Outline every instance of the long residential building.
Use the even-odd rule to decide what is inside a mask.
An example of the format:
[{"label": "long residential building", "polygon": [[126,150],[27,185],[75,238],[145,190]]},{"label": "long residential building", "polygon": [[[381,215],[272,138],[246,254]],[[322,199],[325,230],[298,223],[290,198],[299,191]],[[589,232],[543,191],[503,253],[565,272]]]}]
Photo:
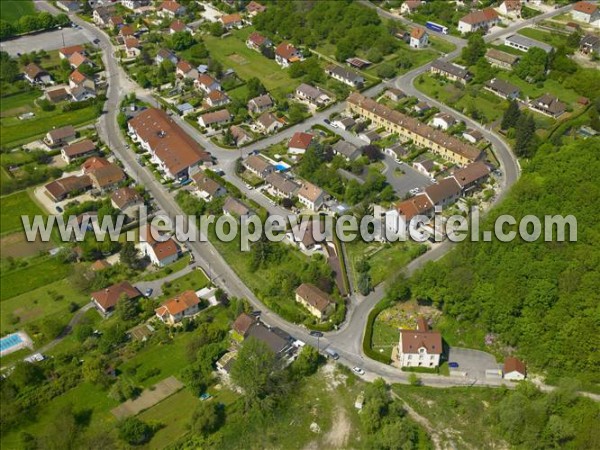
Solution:
[{"label": "long residential building", "polygon": [[128,122],[129,132],[142,147],[151,154],[153,162],[158,163],[165,176],[172,179],[188,178],[198,166],[211,160],[210,154],[192,138],[162,110],[154,108],[149,108],[139,114]]},{"label": "long residential building", "polygon": [[417,145],[428,148],[433,152],[459,165],[465,165],[479,159],[482,153],[479,149],[445,133],[400,112],[378,103],[372,99],[354,91],[347,99],[347,108],[351,113],[360,115],[371,120],[376,125],[383,128],[392,133],[396,133],[403,139],[411,140]]}]

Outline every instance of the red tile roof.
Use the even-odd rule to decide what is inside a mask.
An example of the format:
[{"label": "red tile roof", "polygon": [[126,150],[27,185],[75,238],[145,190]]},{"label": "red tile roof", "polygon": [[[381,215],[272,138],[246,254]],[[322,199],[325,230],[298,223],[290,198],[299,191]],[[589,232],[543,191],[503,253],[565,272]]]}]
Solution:
[{"label": "red tile roof", "polygon": [[138,39],[134,37],[127,37],[125,40],[125,44],[126,48],[138,48],[140,47],[140,43]]},{"label": "red tile roof", "polygon": [[167,314],[174,315],[181,313],[187,309],[199,304],[199,299],[194,291],[188,290],[169,300],[164,303],[158,308],[154,311],[161,317]]},{"label": "red tile roof", "polygon": [[420,348],[424,347],[428,354],[441,354],[443,350],[441,334],[438,332],[430,331],[424,318],[419,318],[418,323],[417,330],[401,330],[402,353],[411,354],[417,354]]},{"label": "red tile roof", "polygon": [[63,149],[66,156],[72,157],[84,154],[90,152],[94,151],[96,148],[94,142],[89,139],[86,139],[75,143],[68,146]]},{"label": "red tile roof", "polygon": [[73,45],[75,46],[71,46],[65,47],[60,49],[59,52],[60,53],[65,56],[68,57],[74,53],[77,52],[81,53],[85,53],[85,48],[81,45]]},{"label": "red tile roof", "polygon": [[120,283],[92,293],[91,296],[105,311],[116,306],[119,299],[123,296],[125,296],[131,300],[140,296],[140,292],[127,281],[125,281]]},{"label": "red tile roof", "polygon": [[289,60],[293,58],[297,52],[297,49],[291,44],[287,42],[282,42],[277,46],[275,50],[275,54],[287,60]]},{"label": "red tile roof", "polygon": [[330,296],[317,287],[311,284],[307,283],[303,283],[295,290],[296,294],[310,305],[322,313],[326,311],[326,310],[332,302]]},{"label": "red tile roof", "polygon": [[573,10],[587,14],[591,15],[595,13],[598,8],[598,6],[589,2],[584,1],[580,1],[580,2],[575,3],[573,7]]},{"label": "red tile roof", "polygon": [[75,70],[70,74],[69,79],[72,81],[76,84],[80,84],[82,83],[88,79],[88,77],[79,71]]},{"label": "red tile roof", "polygon": [[263,45],[267,40],[267,38],[258,32],[254,32],[249,35],[248,40],[254,44],[254,45],[259,46]]},{"label": "red tile roof", "polygon": [[296,132],[290,140],[288,144],[288,148],[294,148],[307,149],[310,145],[314,136],[310,134],[302,132]]},{"label": "red tile roof", "polygon": [[225,15],[221,16],[220,20],[221,20],[224,25],[234,24],[235,23],[242,22],[242,18],[239,13],[235,13],[233,14]]},{"label": "red tile roof", "polygon": [[187,168],[200,162],[210,160],[210,154],[194,140],[161,109],[149,108],[130,120],[129,124],[141,139],[147,143],[159,159],[165,164],[172,174],[176,174]]},{"label": "red tile roof", "polygon": [[165,9],[173,13],[177,12],[181,6],[178,2],[171,0],[167,0],[162,3],[159,7],[160,10]]},{"label": "red tile roof", "polygon": [[241,313],[236,319],[233,324],[232,328],[236,332],[242,336],[246,337],[245,336],[252,325],[256,323],[256,319],[249,315],[245,313]]},{"label": "red tile roof", "polygon": [[525,376],[527,373],[525,364],[520,360],[514,357],[506,357],[504,364],[504,374],[506,374],[515,371],[520,373]]},{"label": "red tile roof", "polygon": [[68,58],[71,65],[76,67],[77,68],[82,64],[83,64],[89,61],[84,55],[78,52],[75,52]]},{"label": "red tile roof", "polygon": [[499,18],[498,13],[494,9],[490,8],[485,8],[487,9],[471,12],[459,20],[462,22],[467,23],[473,25],[481,23],[489,22]]},{"label": "red tile roof", "polygon": [[426,33],[425,28],[415,27],[411,30],[411,37],[420,40]]},{"label": "red tile roof", "polygon": [[176,32],[180,32],[185,30],[187,27],[187,26],[183,21],[179,20],[176,20],[172,22],[170,26],[170,29]]}]

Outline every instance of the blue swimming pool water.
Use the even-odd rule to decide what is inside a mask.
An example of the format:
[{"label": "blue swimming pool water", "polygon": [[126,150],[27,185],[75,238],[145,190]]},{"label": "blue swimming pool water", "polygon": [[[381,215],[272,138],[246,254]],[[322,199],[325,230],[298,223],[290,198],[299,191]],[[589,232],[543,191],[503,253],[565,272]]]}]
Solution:
[{"label": "blue swimming pool water", "polygon": [[23,342],[21,338],[18,334],[12,334],[0,339],[0,351],[4,351]]},{"label": "blue swimming pool water", "polygon": [[277,171],[283,172],[289,170],[289,166],[282,164],[276,164],[275,167]]}]

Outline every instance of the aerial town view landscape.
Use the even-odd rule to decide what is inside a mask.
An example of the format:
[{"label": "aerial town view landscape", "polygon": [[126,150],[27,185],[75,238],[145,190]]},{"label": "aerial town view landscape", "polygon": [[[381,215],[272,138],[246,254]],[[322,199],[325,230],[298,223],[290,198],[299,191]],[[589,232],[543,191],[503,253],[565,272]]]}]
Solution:
[{"label": "aerial town view landscape", "polygon": [[539,0],[0,0],[0,445],[2,449],[498,449],[600,449],[600,196],[600,3],[595,1]]}]

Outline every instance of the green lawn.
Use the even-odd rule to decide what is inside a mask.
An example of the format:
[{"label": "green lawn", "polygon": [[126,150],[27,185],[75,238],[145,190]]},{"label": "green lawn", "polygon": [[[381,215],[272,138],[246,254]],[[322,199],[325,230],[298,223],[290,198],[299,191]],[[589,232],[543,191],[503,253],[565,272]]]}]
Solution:
[{"label": "green lawn", "polygon": [[518,34],[528,37],[553,46],[556,48],[564,44],[566,36],[558,33],[554,34],[538,29],[532,28],[523,28],[518,31]]},{"label": "green lawn", "polygon": [[60,413],[62,408],[70,404],[74,404],[74,412],[90,414],[89,419],[90,425],[93,429],[94,423],[112,421],[116,420],[109,411],[119,403],[110,398],[100,387],[84,381],[79,385],[47,403],[39,406],[36,410],[36,414],[31,416],[31,422],[19,427],[15,430],[7,430],[2,437],[2,448],[9,449],[21,448],[20,433],[25,431],[36,436],[41,436],[45,434],[52,435],[58,431],[54,427],[54,421]]},{"label": "green lawn", "polygon": [[[68,311],[68,306],[72,301],[81,306],[89,301],[89,296],[78,291],[73,287],[69,280],[63,279],[58,281],[54,281],[11,298],[5,299],[3,297],[0,303],[0,331],[2,334],[20,329],[25,325],[39,321],[47,317],[52,316],[59,317],[73,314]],[[16,323],[11,323],[13,317],[17,316],[20,320]],[[2,281],[4,285],[4,279]]]},{"label": "green lawn", "polygon": [[9,116],[11,111],[12,110],[26,106],[33,107],[32,103],[41,96],[41,92],[38,90],[29,90],[0,98],[0,111],[3,117],[6,112]]},{"label": "green lawn", "polygon": [[197,291],[207,286],[209,282],[208,278],[204,274],[201,270],[197,269],[171,282],[166,283],[162,286],[163,298],[170,298],[184,291],[189,290]]},{"label": "green lawn", "polygon": [[0,10],[2,19],[12,24],[18,22],[19,18],[25,15],[33,15],[36,11],[32,0],[0,0]]},{"label": "green lawn", "polygon": [[159,269],[153,272],[148,273],[140,279],[143,281],[148,281],[157,280],[165,277],[171,274],[176,273],[181,270],[185,268],[189,263],[190,259],[190,255],[186,253],[186,255],[173,263],[165,267]]},{"label": "green lawn", "polygon": [[31,197],[29,192],[24,190],[5,196],[0,197],[0,235],[22,230],[22,226],[21,215],[28,215],[32,220],[34,215],[44,215],[44,213]]},{"label": "green lawn", "polygon": [[381,314],[376,317],[373,327],[372,341],[371,341],[373,350],[387,356],[387,357],[391,358],[393,345],[394,346],[398,345],[399,337],[399,328],[379,320]]},{"label": "green lawn", "polygon": [[[194,333],[181,333],[175,335],[174,340],[166,344],[158,344],[148,345],[136,353],[133,357],[116,368],[124,374],[122,376],[131,378],[133,382],[142,387],[147,388],[168,377],[173,375],[177,377],[182,369],[186,367],[189,363],[186,353],[186,346],[194,338]],[[158,369],[158,373],[152,376],[146,376],[149,370],[155,370]]]},{"label": "green lawn", "polygon": [[437,79],[427,74],[423,74],[417,79],[416,87],[421,91],[462,112],[469,112],[475,109],[485,117],[486,124],[492,122],[502,117],[504,110],[507,105],[506,101],[482,89],[476,91],[478,96],[474,97],[466,88],[458,88],[451,82],[441,79]]},{"label": "green lawn", "polygon": [[2,123],[0,127],[0,145],[7,147],[13,147],[41,137],[54,128],[58,128],[69,125],[80,126],[95,120],[97,116],[96,106],[92,105],[76,111],[63,112],[59,109],[49,112],[45,112],[37,108],[35,110],[36,118],[25,120],[20,120],[16,117],[10,117],[2,119]]},{"label": "green lawn", "polygon": [[358,262],[366,257],[371,267],[370,272],[373,285],[376,285],[392,277],[396,274],[417,255],[418,245],[413,243],[405,242],[399,242],[391,244],[383,244],[375,242],[369,243],[359,240],[346,244],[350,268],[349,272],[353,275],[356,284],[357,276],[355,268]]},{"label": "green lawn", "polygon": [[223,39],[211,36],[204,36],[204,42],[211,55],[222,63],[224,69],[233,68],[241,79],[247,80],[252,77],[258,77],[270,93],[278,99],[283,99],[288,93],[292,92],[299,83],[289,77],[288,71],[283,69],[272,60],[255,51],[248,48],[245,43],[246,38],[252,30],[248,28],[234,31],[232,35]]},{"label": "green lawn", "polygon": [[40,257],[28,260],[29,264],[25,267],[17,268],[9,271],[3,270],[0,279],[0,301],[4,301],[16,296],[47,285],[58,280],[65,278],[70,272],[73,266],[68,264],[63,264],[57,257]]},{"label": "green lawn", "polygon": [[188,432],[187,425],[196,407],[201,401],[190,392],[190,390],[184,388],[151,408],[139,414],[138,418],[148,423],[160,423],[166,425],[156,432],[147,446],[151,449],[161,449],[166,447]]},{"label": "green lawn", "polygon": [[521,89],[523,94],[532,98],[536,98],[546,93],[552,94],[558,97],[562,101],[573,106],[581,96],[573,90],[568,88],[565,88],[561,82],[552,79],[548,79],[543,83],[543,87],[539,88],[534,84],[531,84],[521,79],[515,74],[511,72],[502,71],[498,71],[497,77],[505,80],[517,86]]},{"label": "green lawn", "polygon": [[446,54],[451,52],[455,50],[456,46],[452,43],[444,39],[435,36],[429,35],[429,42],[431,47],[440,52]]}]

